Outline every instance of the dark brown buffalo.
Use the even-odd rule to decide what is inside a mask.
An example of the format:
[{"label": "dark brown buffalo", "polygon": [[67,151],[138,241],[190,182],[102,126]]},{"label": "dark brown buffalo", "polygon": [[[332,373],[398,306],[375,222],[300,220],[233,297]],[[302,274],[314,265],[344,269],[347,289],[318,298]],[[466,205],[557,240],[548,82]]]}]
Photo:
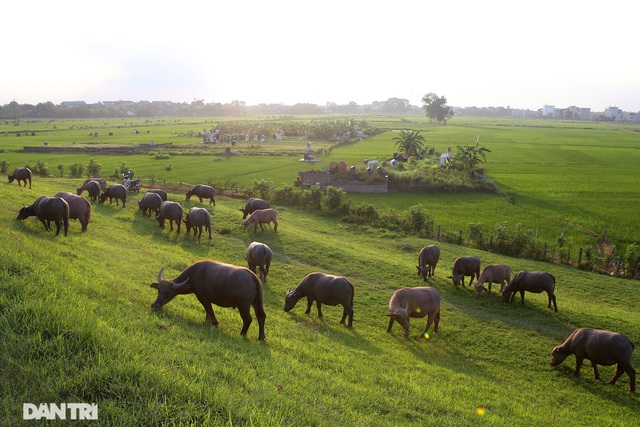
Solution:
[{"label": "dark brown buffalo", "polygon": [[87,190],[88,191],[89,190],[88,186],[91,181],[95,181],[99,184],[100,188],[101,191],[105,191],[108,187],[107,181],[105,179],[101,178],[89,178],[85,180],[85,182],[78,188],[77,189],[77,195],[81,195],[83,191]]},{"label": "dark brown buffalo", "polygon": [[161,197],[162,201],[166,201],[168,200],[168,196],[166,191],[161,189],[150,189],[145,192],[147,193],[155,193],[159,195]]},{"label": "dark brown buffalo", "polygon": [[581,328],[575,330],[562,344],[553,349],[550,364],[556,366],[562,363],[570,354],[574,354],[576,358],[576,367],[573,375],[577,377],[584,359],[588,359],[591,363],[594,370],[595,380],[600,377],[597,365],[610,366],[616,364],[616,370],[614,375],[606,384],[614,384],[625,371],[630,378],[630,392],[635,392],[636,371],[631,364],[632,356],[635,346],[629,339],[619,333],[589,328]]},{"label": "dark brown buffalo", "polygon": [[264,231],[263,224],[268,224],[273,221],[274,225],[274,232],[277,232],[278,223],[277,218],[279,214],[275,209],[269,208],[271,209],[262,209],[254,211],[249,218],[243,221],[243,226],[245,230],[252,223],[254,223],[254,234],[256,231],[259,224],[262,231]]},{"label": "dark brown buffalo", "polygon": [[189,234],[192,227],[193,229],[193,234],[199,238],[200,238],[204,227],[205,230],[209,230],[208,231],[210,241],[212,238],[211,221],[211,217],[209,212],[204,208],[192,207],[187,214],[184,222],[186,226],[187,234]]},{"label": "dark brown buffalo", "polygon": [[24,186],[26,189],[27,180],[29,183],[29,188],[32,188],[32,171],[27,167],[20,168],[16,168],[13,173],[8,175],[8,180],[11,184],[14,180],[18,180],[18,185],[21,186],[20,181],[24,182]]},{"label": "dark brown buffalo", "polygon": [[426,281],[428,276],[431,277],[434,275],[435,269],[439,259],[440,253],[440,249],[434,245],[430,245],[423,248],[420,252],[418,258],[418,266],[417,264],[418,275],[421,275],[423,277],[423,281]]},{"label": "dark brown buffalo", "polygon": [[258,277],[247,268],[208,260],[201,260],[187,267],[177,278],[163,281],[161,269],[158,275],[157,283],[152,283],[151,287],[158,290],[158,297],[151,307],[158,310],[179,294],[195,294],[205,310],[207,319],[211,321],[216,327],[219,323],[213,310],[212,303],[222,307],[238,308],[243,321],[241,335],[245,336],[252,321],[250,310],[252,305],[259,324],[259,340],[265,340],[264,328],[266,316],[264,309],[262,286]]},{"label": "dark brown buffalo", "polygon": [[190,200],[190,197],[194,195],[198,197],[201,203],[203,202],[203,198],[206,199],[211,199],[209,204],[213,204],[215,207],[215,200],[214,198],[215,194],[215,190],[213,187],[206,185],[199,184],[196,185],[186,193],[186,200]]},{"label": "dark brown buffalo", "polygon": [[461,282],[463,287],[465,286],[464,281],[464,276],[470,276],[469,287],[472,283],[475,276],[476,280],[480,275],[481,260],[476,256],[459,257],[455,260],[452,269],[452,274],[447,278],[451,278],[456,288],[457,288]]},{"label": "dark brown buffalo", "polygon": [[344,277],[315,272],[307,275],[293,291],[288,291],[285,296],[284,312],[288,312],[293,308],[302,297],[307,297],[307,305],[306,314],[310,314],[311,306],[315,300],[317,307],[318,317],[323,317],[321,309],[322,304],[334,306],[339,305],[343,305],[343,315],[340,323],[344,324],[347,316],[349,316],[348,327],[352,327],[353,317],[354,286]]},{"label": "dark brown buffalo", "polygon": [[[509,283],[511,274],[511,269],[509,266],[501,264],[488,264],[483,270],[474,286],[478,296],[482,296],[482,292],[486,292],[490,294],[493,282],[501,284],[500,291],[501,294],[505,286]],[[488,289],[483,285],[488,282]]]},{"label": "dark brown buffalo", "polygon": [[536,293],[546,292],[548,295],[548,309],[553,301],[555,311],[557,311],[556,297],[554,293],[555,285],[555,277],[549,273],[545,272],[535,271],[531,272],[527,271],[522,271],[517,273],[509,283],[503,290],[502,295],[505,302],[513,300],[517,291],[521,293],[521,304],[524,304],[524,295],[525,291]]},{"label": "dark brown buffalo", "polygon": [[138,201],[139,209],[142,211],[143,215],[148,215],[150,218],[152,212],[155,212],[156,218],[158,217],[160,205],[163,203],[162,199],[160,195],[155,193],[150,193],[145,193],[140,201]]},{"label": "dark brown buffalo", "polygon": [[118,199],[123,201],[123,209],[126,203],[127,191],[125,187],[121,184],[111,184],[104,192],[100,198],[100,202],[104,203],[108,197],[111,205],[112,199],[116,200],[117,205],[119,205]]},{"label": "dark brown buffalo", "polygon": [[31,216],[36,216],[43,224],[47,231],[51,232],[50,222],[54,221],[57,227],[56,236],[58,235],[62,226],[64,226],[65,238],[67,235],[69,224],[69,205],[65,200],[59,197],[51,197],[41,196],[31,205],[21,208],[17,217],[18,220],[23,220]]},{"label": "dark brown buffalo", "polygon": [[409,334],[409,318],[421,318],[428,316],[427,322],[420,336],[425,336],[432,323],[434,326],[434,333],[438,333],[438,328],[440,317],[440,308],[441,298],[440,294],[435,288],[429,287],[413,287],[409,288],[402,288],[394,292],[389,302],[389,307],[390,313],[386,315],[390,320],[386,331],[390,333],[395,320],[403,327],[404,331],[403,337],[407,338]]},{"label": "dark brown buffalo", "polygon": [[99,182],[95,181],[91,181],[87,184],[86,185],[86,189],[89,195],[90,200],[94,202],[98,202],[99,201],[102,188]]},{"label": "dark brown buffalo", "polygon": [[240,211],[243,212],[243,220],[247,218],[247,216],[252,214],[255,211],[261,209],[267,209],[272,207],[269,202],[265,200],[258,198],[250,198],[247,202],[244,208],[241,208]]},{"label": "dark brown buffalo", "polygon": [[164,228],[165,222],[168,219],[170,223],[170,230],[173,231],[173,223],[176,223],[177,230],[177,234],[180,234],[180,230],[182,221],[183,210],[181,205],[177,202],[165,201],[160,205],[159,212],[157,219],[161,228]]},{"label": "dark brown buffalo", "polygon": [[261,280],[266,283],[271,261],[273,255],[271,249],[265,244],[257,242],[252,242],[247,248],[245,259],[248,262],[249,268],[252,272],[256,273],[256,268],[259,268],[260,276]]},{"label": "dark brown buffalo", "polygon": [[82,231],[86,233],[89,221],[91,217],[91,203],[83,197],[74,194],[69,192],[59,192],[53,197],[60,197],[64,199],[69,206],[69,219],[78,219],[81,224]]}]

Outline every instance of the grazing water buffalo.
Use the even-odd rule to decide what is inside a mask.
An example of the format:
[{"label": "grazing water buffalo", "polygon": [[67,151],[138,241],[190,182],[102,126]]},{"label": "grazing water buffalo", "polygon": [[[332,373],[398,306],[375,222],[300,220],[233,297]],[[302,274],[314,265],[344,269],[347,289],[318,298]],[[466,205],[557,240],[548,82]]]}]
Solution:
[{"label": "grazing water buffalo", "polygon": [[285,296],[284,312],[288,312],[293,308],[302,297],[307,297],[307,308],[304,314],[309,314],[314,301],[316,301],[318,317],[323,317],[321,309],[322,304],[334,306],[339,305],[343,305],[343,315],[340,323],[344,324],[347,316],[349,316],[348,327],[352,327],[353,317],[353,313],[354,287],[346,278],[338,276],[316,272],[307,275],[293,291],[288,291]]},{"label": "grazing water buffalo", "polygon": [[427,276],[431,277],[434,275],[435,269],[439,259],[440,253],[440,249],[434,245],[430,245],[423,248],[420,252],[418,258],[418,266],[417,264],[418,275],[421,275],[423,277],[423,281],[427,281]]},{"label": "grazing water buffalo", "polygon": [[160,205],[163,203],[161,196],[159,194],[146,192],[140,201],[138,201],[139,208],[145,216],[147,212],[150,219],[152,211],[155,212],[156,218],[158,217]]},{"label": "grazing water buffalo", "polygon": [[[488,264],[483,270],[475,285],[474,285],[478,296],[481,296],[483,291],[490,293],[493,282],[501,284],[500,291],[501,294],[507,283],[509,283],[511,274],[511,269],[509,266],[501,264]],[[488,290],[484,285],[484,283],[488,283]]]},{"label": "grazing water buffalo", "polygon": [[189,234],[192,227],[193,227],[194,237],[198,231],[197,236],[200,239],[202,232],[203,228],[208,231],[209,235],[209,240],[213,239],[212,238],[211,223],[211,217],[209,212],[204,208],[192,207],[187,214],[184,222],[186,226],[187,234]]},{"label": "grazing water buffalo", "polygon": [[54,221],[57,227],[56,236],[59,235],[60,229],[64,225],[65,238],[67,236],[69,221],[69,205],[65,200],[59,197],[51,197],[41,196],[31,205],[21,208],[17,217],[18,220],[23,220],[31,216],[36,216],[44,225],[47,231],[51,232],[50,222]]},{"label": "grazing water buffalo", "polygon": [[260,279],[266,283],[272,257],[272,250],[265,244],[257,242],[252,242],[247,248],[245,259],[248,262],[249,268],[252,272],[256,273],[256,267],[259,267]]},{"label": "grazing water buffalo", "polygon": [[88,192],[89,188],[88,185],[93,181],[97,182],[99,184],[100,188],[101,191],[105,191],[107,189],[108,185],[106,180],[102,178],[89,178],[78,188],[77,189],[77,195],[81,195],[83,191],[87,190]]},{"label": "grazing water buffalo", "polygon": [[432,324],[434,324],[434,333],[437,333],[440,317],[440,306],[441,298],[440,294],[435,288],[429,287],[415,287],[411,288],[402,288],[394,292],[389,302],[389,307],[390,313],[386,315],[390,318],[388,327],[386,331],[390,333],[395,320],[404,328],[403,338],[407,338],[409,334],[409,317],[420,318],[428,316],[427,323],[420,336],[424,336]]},{"label": "grazing water buffalo", "polygon": [[244,208],[239,209],[243,212],[243,221],[249,215],[251,215],[254,211],[262,209],[267,209],[272,207],[269,202],[259,198],[250,198],[247,202]]},{"label": "grazing water buffalo", "polygon": [[108,186],[108,187],[100,197],[100,202],[104,203],[108,197],[110,205],[115,197],[117,205],[119,205],[118,199],[123,201],[123,209],[126,203],[127,191],[122,184],[113,184]]},{"label": "grazing water buffalo", "polygon": [[562,363],[570,354],[574,354],[576,358],[576,367],[573,375],[577,377],[584,359],[590,360],[594,370],[595,380],[600,377],[597,365],[609,366],[617,364],[615,374],[606,384],[614,384],[625,371],[630,378],[630,392],[635,392],[636,371],[631,364],[632,356],[635,346],[629,339],[619,333],[589,328],[581,328],[575,330],[561,345],[553,348],[550,365],[556,366]]},{"label": "grazing water buffalo", "polygon": [[218,262],[210,260],[201,260],[189,266],[176,278],[167,281],[162,278],[162,270],[158,273],[157,283],[153,283],[149,286],[158,290],[158,297],[151,307],[158,310],[179,294],[195,294],[205,310],[207,319],[216,327],[219,323],[213,310],[212,303],[222,307],[237,308],[243,321],[241,335],[245,336],[252,321],[250,310],[252,305],[259,324],[259,340],[265,340],[264,327],[266,316],[264,309],[262,286],[258,277],[247,268]]},{"label": "grazing water buffalo", "polygon": [[262,209],[254,211],[249,218],[243,221],[243,226],[245,230],[252,223],[254,223],[254,234],[256,231],[259,224],[263,232],[264,230],[262,224],[268,224],[273,221],[274,225],[274,232],[277,232],[277,228],[278,224],[277,220],[278,212],[274,209],[271,208],[267,209]]},{"label": "grazing water buffalo", "polygon": [[161,189],[150,189],[145,192],[147,193],[155,193],[159,195],[161,197],[162,201],[166,201],[168,200],[168,196],[166,191]]},{"label": "grazing water buffalo", "polygon": [[555,277],[549,273],[537,271],[532,272],[522,271],[517,273],[509,283],[503,290],[502,295],[505,302],[513,300],[516,292],[520,292],[521,296],[521,304],[524,304],[524,295],[525,291],[536,293],[547,292],[549,301],[548,308],[551,308],[552,301],[556,312],[557,312],[556,296],[554,295],[555,281]]},{"label": "grazing water buffalo", "polygon": [[159,223],[160,228],[164,228],[165,221],[169,219],[170,225],[170,230],[173,231],[173,224],[175,221],[177,228],[177,234],[180,234],[180,230],[181,226],[183,210],[181,205],[177,202],[165,201],[160,205],[159,212],[157,219]]},{"label": "grazing water buffalo", "polygon": [[452,269],[452,274],[447,278],[451,278],[456,288],[457,288],[461,282],[463,287],[465,286],[464,281],[464,276],[470,276],[469,287],[472,283],[475,276],[476,280],[480,275],[480,270],[481,260],[476,256],[459,257],[455,260]]},{"label": "grazing water buffalo", "polygon": [[59,192],[53,196],[55,197],[59,197],[64,199],[69,206],[69,219],[78,219],[81,225],[83,233],[87,231],[87,227],[91,216],[91,205],[89,201],[82,197],[69,192]]},{"label": "grazing water buffalo", "polygon": [[215,207],[215,201],[214,197],[215,195],[215,191],[213,187],[206,185],[199,184],[194,186],[191,190],[187,191],[186,196],[186,200],[190,200],[190,197],[194,195],[198,197],[201,203],[203,202],[203,198],[206,199],[211,199],[209,204],[213,204]]},{"label": "grazing water buffalo", "polygon": [[26,189],[27,180],[29,183],[29,188],[32,188],[32,171],[27,167],[20,168],[16,168],[13,173],[8,175],[8,180],[10,184],[15,180],[17,180],[19,186],[21,186],[20,182],[22,181],[24,182],[24,186]]},{"label": "grazing water buffalo", "polygon": [[96,181],[91,181],[86,185],[86,189],[88,192],[90,200],[94,202],[98,202],[100,198],[100,194],[102,189],[100,184]]}]

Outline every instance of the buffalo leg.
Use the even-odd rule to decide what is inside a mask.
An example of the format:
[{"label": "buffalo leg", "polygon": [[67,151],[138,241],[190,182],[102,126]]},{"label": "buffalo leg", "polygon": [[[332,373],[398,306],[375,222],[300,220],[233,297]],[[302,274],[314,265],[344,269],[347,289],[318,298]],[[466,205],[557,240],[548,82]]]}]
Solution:
[{"label": "buffalo leg", "polygon": [[241,335],[246,336],[247,330],[248,332],[249,327],[252,322],[252,318],[250,313],[249,306],[239,306],[238,309],[240,314],[243,321],[243,325],[242,329],[240,333]]},{"label": "buffalo leg", "polygon": [[50,232],[51,230],[50,226],[49,221],[48,221],[44,219],[40,218],[40,220],[43,224],[46,230]]},{"label": "buffalo leg", "polygon": [[392,316],[390,316],[390,318],[388,326],[386,332],[391,332],[392,326],[395,320],[396,319]]},{"label": "buffalo leg", "polygon": [[[591,363],[594,371],[594,375],[595,379],[599,379],[600,377],[599,371],[596,363],[592,361]],[[617,371],[616,372],[617,374]]]},{"label": "buffalo leg", "polygon": [[323,316],[321,309],[321,304],[319,300],[316,300],[316,304],[318,313],[318,317],[320,318],[324,317]]},{"label": "buffalo leg", "polygon": [[576,356],[576,367],[573,374],[575,376],[579,376],[581,365],[582,367],[583,359],[585,358]]},{"label": "buffalo leg", "polygon": [[313,299],[312,299],[308,297],[307,300],[307,308],[305,312],[305,314],[310,314],[311,307],[313,303]]},{"label": "buffalo leg", "polygon": [[549,295],[549,304],[548,308],[551,308],[551,302],[553,302],[555,312],[559,311],[558,310],[557,307],[556,298],[554,294],[553,293]]},{"label": "buffalo leg", "polygon": [[56,236],[58,236],[62,227],[62,220],[57,220],[55,221],[56,229]]},{"label": "buffalo leg", "polygon": [[200,302],[203,306],[205,310],[206,314],[206,319],[204,320],[210,320],[214,326],[217,326],[219,323],[216,317],[211,303],[203,296],[197,295],[197,297]]},{"label": "buffalo leg", "polygon": [[274,232],[277,232],[278,223],[274,218]]},{"label": "buffalo leg", "polygon": [[524,305],[524,296],[525,292],[523,289],[521,292],[520,290],[521,298],[521,304]]},{"label": "buffalo leg", "polygon": [[259,329],[259,335],[258,340],[263,341],[265,340],[264,325],[265,327],[266,314],[262,305],[258,303],[254,303],[253,306],[255,315],[256,315],[258,321]]}]

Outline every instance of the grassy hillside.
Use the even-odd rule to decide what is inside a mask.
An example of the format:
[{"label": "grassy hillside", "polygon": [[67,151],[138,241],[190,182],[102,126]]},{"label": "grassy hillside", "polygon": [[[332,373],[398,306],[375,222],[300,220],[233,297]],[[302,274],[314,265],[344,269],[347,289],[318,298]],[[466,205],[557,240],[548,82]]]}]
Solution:
[{"label": "grassy hillside", "polygon": [[[577,425],[627,426],[640,410],[638,397],[629,393],[626,374],[613,386],[603,384],[613,373],[613,367],[601,367],[602,380],[595,380],[588,362],[579,378],[572,377],[573,356],[557,369],[548,365],[551,350],[576,327],[587,326],[618,331],[640,343],[640,290],[635,282],[577,271],[570,268],[507,258],[451,245],[344,224],[296,210],[279,207],[282,218],[277,234],[270,229],[254,234],[241,228],[240,201],[221,197],[213,211],[215,236],[211,241],[159,229],[156,222],[140,215],[133,196],[125,209],[112,205],[95,205],[88,233],[81,233],[78,221],[72,221],[68,238],[52,236],[35,218],[15,221],[18,209],[41,195],[77,188],[78,181],[49,179],[30,190],[2,183],[0,218],[5,230],[0,235],[0,367],[0,425],[21,425],[23,402],[88,402],[99,404],[99,425],[454,425],[565,425],[568,419]],[[275,255],[268,283],[264,285],[267,342],[257,342],[257,321],[251,325],[246,339],[240,336],[241,320],[236,310],[213,307],[221,324],[217,329],[204,322],[204,311],[193,295],[179,296],[158,313],[149,308],[157,293],[149,287],[163,266],[165,277],[174,277],[197,259],[213,259],[243,265],[244,249],[253,239],[269,244]],[[494,290],[490,297],[479,298],[468,288],[456,290],[446,275],[455,257],[469,254],[479,255],[483,263],[506,263],[515,270],[547,270],[557,277],[558,314],[546,308],[546,296],[527,294],[525,304],[503,304]],[[442,258],[430,285],[440,290],[443,299],[440,331],[426,339],[418,336],[425,319],[413,319],[410,339],[403,340],[397,323],[391,335],[385,332],[388,300],[396,288],[424,285],[414,268],[419,248],[432,242],[441,246]],[[342,312],[340,307],[325,307],[323,319],[304,314],[304,299],[290,313],[283,313],[284,293],[313,270],[347,276],[356,288],[354,328],[348,329],[338,323]],[[169,195],[187,208],[199,203],[185,202],[183,193]],[[637,351],[632,363],[640,368]]]}]

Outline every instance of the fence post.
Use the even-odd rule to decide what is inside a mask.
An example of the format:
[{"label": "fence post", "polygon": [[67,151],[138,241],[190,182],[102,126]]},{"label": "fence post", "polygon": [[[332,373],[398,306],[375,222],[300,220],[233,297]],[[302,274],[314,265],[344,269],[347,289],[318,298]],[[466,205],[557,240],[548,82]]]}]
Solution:
[{"label": "fence post", "polygon": [[437,240],[440,240],[441,226],[438,226],[437,233]]},{"label": "fence post", "polygon": [[547,258],[547,244],[545,241],[544,248],[543,258],[546,262]]},{"label": "fence post", "polygon": [[462,234],[463,234],[463,230],[460,230],[459,233],[459,241],[461,245],[463,243],[463,239]]},{"label": "fence post", "polygon": [[489,239],[489,248],[492,249],[493,243],[493,235],[491,235]]},{"label": "fence post", "polygon": [[579,249],[577,265],[579,267],[581,265],[583,252],[583,248],[582,247]]}]

